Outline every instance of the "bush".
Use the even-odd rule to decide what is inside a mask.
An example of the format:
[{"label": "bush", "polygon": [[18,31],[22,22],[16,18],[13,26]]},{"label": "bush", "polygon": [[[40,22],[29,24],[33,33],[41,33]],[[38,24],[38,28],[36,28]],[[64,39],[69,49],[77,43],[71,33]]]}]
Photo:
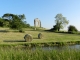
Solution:
[{"label": "bush", "polygon": [[78,31],[75,26],[70,25],[68,28],[68,33],[77,33]]},{"label": "bush", "polygon": [[21,29],[20,28],[19,32],[24,33],[25,31]]},{"label": "bush", "polygon": [[50,29],[50,31],[57,32],[58,30],[58,26],[56,25],[54,25],[53,28]]}]

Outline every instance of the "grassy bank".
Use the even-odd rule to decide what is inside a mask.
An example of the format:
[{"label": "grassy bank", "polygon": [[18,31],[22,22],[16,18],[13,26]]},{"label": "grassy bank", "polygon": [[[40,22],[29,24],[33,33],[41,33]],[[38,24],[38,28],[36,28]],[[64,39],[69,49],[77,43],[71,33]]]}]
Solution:
[{"label": "grassy bank", "polygon": [[4,59],[9,60],[80,60],[80,51],[76,50],[70,50],[68,49],[61,51],[56,50],[46,51],[39,49],[34,50],[30,50],[26,49],[28,50],[21,49],[7,48],[0,48],[0,60],[6,60]]},{"label": "grassy bank", "polygon": [[50,42],[38,43],[18,43],[14,44],[16,43],[11,44],[13,43],[7,44],[8,43],[4,44],[0,44],[0,47],[15,47],[17,46],[21,47],[19,46],[23,47],[27,47],[31,48],[36,47],[47,47],[60,46],[66,46],[75,45],[79,45],[80,43],[80,41],[72,41],[68,42]]}]

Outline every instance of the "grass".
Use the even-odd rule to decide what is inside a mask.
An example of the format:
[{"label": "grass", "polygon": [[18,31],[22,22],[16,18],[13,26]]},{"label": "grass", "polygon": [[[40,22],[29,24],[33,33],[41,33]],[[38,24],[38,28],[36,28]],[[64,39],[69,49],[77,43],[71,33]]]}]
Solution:
[{"label": "grass", "polygon": [[[75,50],[77,49],[72,50],[68,49],[68,48],[64,50],[50,50],[46,51],[38,48],[35,50],[27,49],[23,49],[26,47],[22,45],[19,44],[24,44],[25,46],[25,44],[30,46],[30,44],[38,45],[36,44],[39,43],[42,45],[43,43],[47,43],[44,45],[48,45],[48,43],[58,42],[62,42],[75,41],[80,41],[80,35],[78,34],[71,34],[61,33],[57,33],[44,31],[38,30],[40,31],[29,30],[25,29],[25,33],[21,33],[16,31],[15,33],[15,30],[11,30],[7,28],[6,29],[4,28],[0,28],[1,29],[0,34],[0,60],[6,60],[4,59],[9,60],[80,60],[80,50]],[[24,42],[24,38],[25,34],[31,34],[33,36],[33,40],[30,42]],[[38,34],[41,33],[43,34],[43,38],[42,39],[38,39]],[[9,32],[4,32],[6,30]],[[7,46],[8,45],[10,46]],[[24,48],[21,48],[22,47]]]},{"label": "grass", "polygon": [[62,51],[54,50],[46,51],[41,49],[31,50],[26,49],[28,50],[21,49],[19,48],[20,49],[15,48],[15,50],[12,46],[11,48],[0,48],[0,60],[6,60],[4,59],[9,60],[80,60],[80,51],[78,50],[74,50],[76,49],[72,50],[68,49]]},{"label": "grass", "polygon": [[[0,32],[0,44],[17,44],[21,43],[19,44],[23,43],[21,44],[28,43],[42,43],[55,42],[62,42],[75,41],[80,41],[80,35],[78,34],[74,34],[60,33],[56,33],[52,32],[40,31],[42,30],[38,31],[36,31],[30,30],[32,31],[28,30],[28,32],[26,29],[25,33],[15,32],[11,32],[11,29],[10,32],[4,32]],[[25,34],[31,34],[33,38],[34,39],[30,42],[24,42],[24,38]],[[38,34],[41,33],[43,34],[43,38],[42,39],[38,39]],[[4,29],[0,28],[2,30],[8,30],[9,31],[9,29],[8,28]]]}]

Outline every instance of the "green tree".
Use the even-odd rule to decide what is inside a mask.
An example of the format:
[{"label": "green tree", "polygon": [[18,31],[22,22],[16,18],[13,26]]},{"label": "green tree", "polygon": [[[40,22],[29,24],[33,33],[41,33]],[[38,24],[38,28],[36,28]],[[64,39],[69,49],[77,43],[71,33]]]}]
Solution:
[{"label": "green tree", "polygon": [[78,32],[77,28],[75,26],[71,25],[68,27],[68,32],[71,33]]},{"label": "green tree", "polygon": [[60,31],[60,29],[64,28],[64,26],[66,26],[69,22],[66,18],[65,16],[64,18],[62,14],[57,14],[55,17],[56,21],[55,19],[56,26],[55,24],[57,30]]},{"label": "green tree", "polygon": [[0,27],[3,27],[4,26],[3,21],[2,17],[1,19],[0,17]]},{"label": "green tree", "polygon": [[20,15],[10,14],[11,13],[7,13],[3,15],[2,18],[8,20],[9,22],[10,29],[11,28],[20,29],[23,27],[24,27],[25,23],[24,24],[24,19],[26,19],[24,14]]}]

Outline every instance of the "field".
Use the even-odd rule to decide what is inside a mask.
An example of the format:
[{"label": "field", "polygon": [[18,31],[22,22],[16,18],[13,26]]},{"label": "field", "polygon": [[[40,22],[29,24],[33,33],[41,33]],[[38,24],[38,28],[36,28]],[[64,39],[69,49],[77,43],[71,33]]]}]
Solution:
[{"label": "field", "polygon": [[[61,50],[50,50],[46,51],[39,48],[35,49],[36,50],[26,49],[22,49],[21,46],[24,48],[26,48],[19,44],[32,44],[30,43],[34,44],[38,43],[42,44],[41,43],[58,42],[63,42],[76,41],[80,41],[80,36],[79,34],[75,34],[61,33],[57,33],[45,31],[42,30],[36,31],[29,29],[23,29],[26,31],[23,33],[17,31],[19,30],[13,30],[6,28],[0,28],[0,60],[6,60],[4,59],[9,60],[80,60],[80,51],[75,49],[73,50],[68,49],[68,48],[64,50],[59,51]],[[34,39],[30,42],[25,42],[24,38],[25,34],[31,34],[33,38]],[[43,34],[43,38],[42,39],[38,39],[38,34],[41,33]],[[15,46],[11,46],[12,45],[17,45],[14,47]],[[7,47],[6,45],[10,45]],[[6,46],[1,46],[4,45]]]},{"label": "field", "polygon": [[[25,33],[21,33],[16,31],[18,30],[11,30],[7,28],[0,28],[1,29],[0,36],[0,44],[19,44],[23,43],[21,44],[28,43],[42,43],[55,42],[62,42],[75,41],[80,41],[80,35],[79,34],[75,34],[61,33],[57,33],[44,31],[40,30],[41,31],[37,31],[25,29]],[[25,42],[24,39],[25,34],[31,34],[33,38],[34,39],[30,42]],[[38,34],[41,33],[43,34],[43,38],[42,39],[38,39]],[[10,32],[4,32],[5,30],[8,31]]]}]

